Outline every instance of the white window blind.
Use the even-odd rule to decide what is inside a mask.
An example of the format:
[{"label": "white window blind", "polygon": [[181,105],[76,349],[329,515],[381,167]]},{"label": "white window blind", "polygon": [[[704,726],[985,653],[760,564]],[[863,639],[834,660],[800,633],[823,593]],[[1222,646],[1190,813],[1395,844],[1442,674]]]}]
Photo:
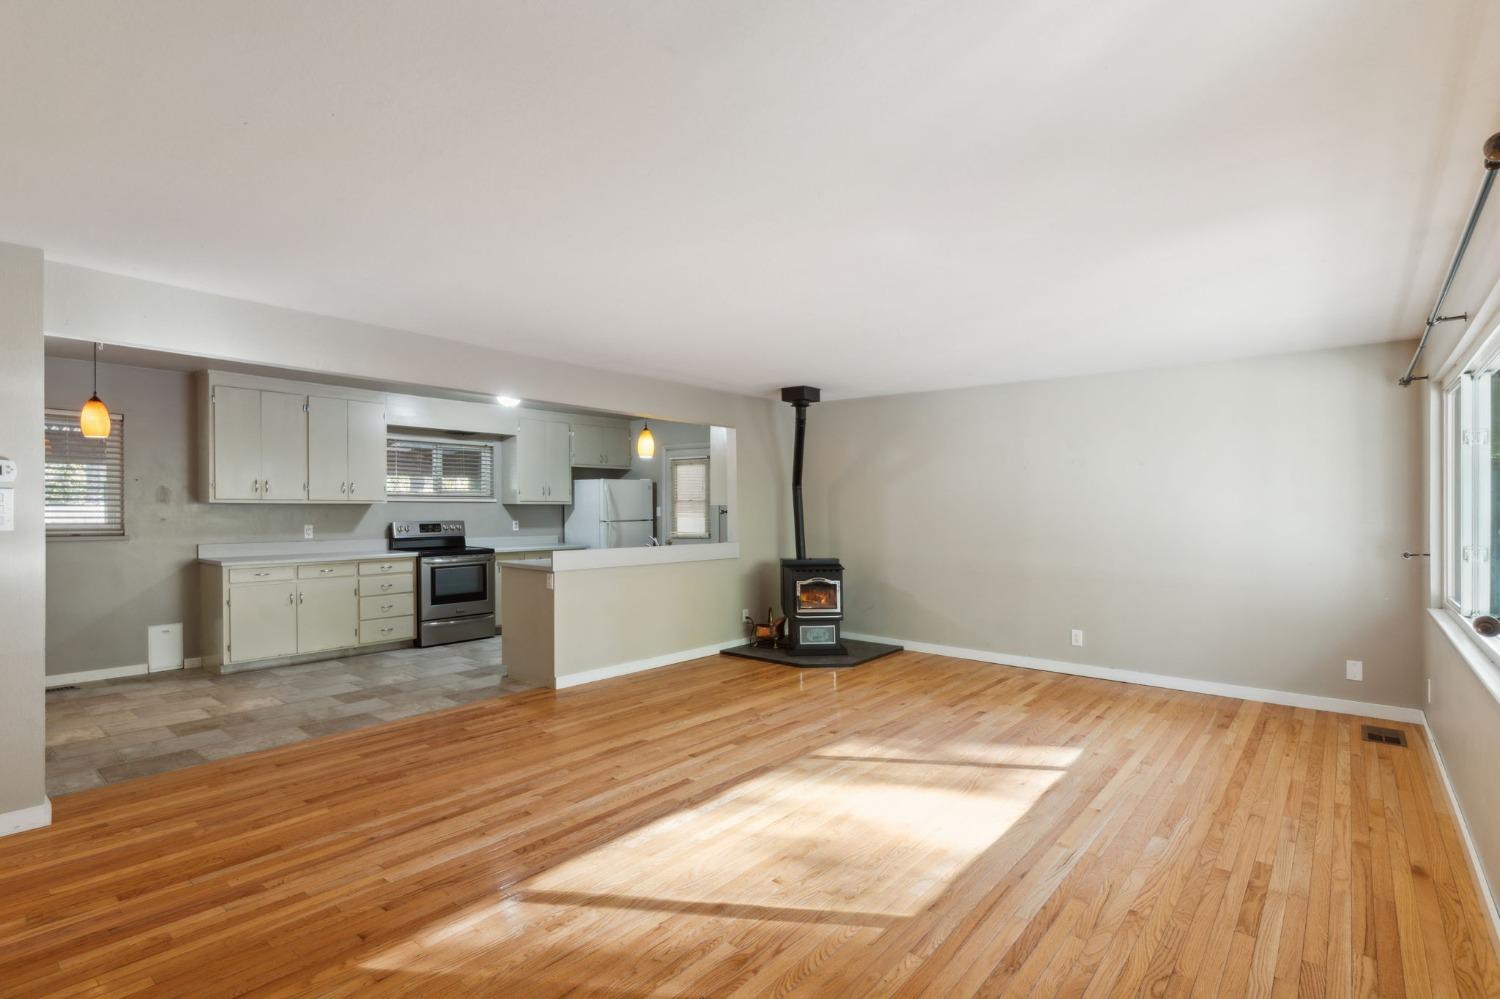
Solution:
[{"label": "white window blind", "polygon": [[48,409],[44,414],[44,491],[46,532],[48,536],[124,536],[124,468],[123,463],[124,431],[123,416],[111,413],[111,435],[103,439],[85,438],[81,433],[77,411]]},{"label": "white window blind", "polygon": [[672,509],[671,538],[708,538],[708,459],[704,457],[691,458],[671,459]]},{"label": "white window blind", "polygon": [[467,442],[395,438],[389,438],[387,446],[387,495],[391,498],[455,499],[490,500],[495,498],[494,479],[494,445],[489,442]]}]

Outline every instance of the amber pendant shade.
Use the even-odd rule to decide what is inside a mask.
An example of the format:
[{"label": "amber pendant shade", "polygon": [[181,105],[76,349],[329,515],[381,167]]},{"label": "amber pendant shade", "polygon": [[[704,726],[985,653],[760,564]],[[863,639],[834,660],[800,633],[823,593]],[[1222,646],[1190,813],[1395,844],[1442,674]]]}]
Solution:
[{"label": "amber pendant shade", "polygon": [[79,425],[83,437],[98,439],[109,438],[111,430],[111,420],[109,410],[98,396],[97,359],[100,344],[96,342],[93,346],[93,393],[81,410],[79,416]]},{"label": "amber pendant shade", "polygon": [[637,453],[640,458],[647,459],[654,457],[655,449],[654,436],[647,425],[643,425],[643,429],[638,436],[637,443]]}]

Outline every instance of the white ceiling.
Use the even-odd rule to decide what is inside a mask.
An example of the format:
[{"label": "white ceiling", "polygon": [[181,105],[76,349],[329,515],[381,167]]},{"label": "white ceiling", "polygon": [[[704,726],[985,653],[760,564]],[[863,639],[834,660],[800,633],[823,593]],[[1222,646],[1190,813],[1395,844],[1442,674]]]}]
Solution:
[{"label": "white ceiling", "polygon": [[[567,360],[754,392],[807,382],[839,397],[990,383],[1406,338],[1418,332],[1478,183],[1481,142],[1500,126],[1500,5],[1479,0],[1115,0],[1111,2],[808,0],[473,2],[156,0],[118,4],[0,0],[0,239],[44,247],[50,258],[187,287]],[[1500,267],[1488,224],[1453,309],[1473,307]]]}]

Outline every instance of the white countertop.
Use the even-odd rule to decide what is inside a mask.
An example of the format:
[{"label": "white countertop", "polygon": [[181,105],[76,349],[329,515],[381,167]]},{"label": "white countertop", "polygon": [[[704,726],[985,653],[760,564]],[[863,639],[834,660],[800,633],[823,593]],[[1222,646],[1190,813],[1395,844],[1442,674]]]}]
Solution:
[{"label": "white countertop", "polygon": [[497,554],[507,554],[516,552],[537,551],[559,551],[586,550],[590,547],[585,545],[556,542],[536,544],[520,545],[509,543],[503,545],[490,543],[492,539],[470,539],[470,543],[482,546],[493,547]]},{"label": "white countertop", "polygon": [[382,548],[372,548],[366,551],[332,552],[315,552],[295,554],[229,556],[197,559],[202,564],[236,567],[268,565],[302,564],[378,560],[387,561],[401,559],[414,559],[417,553],[405,552],[395,552]]},{"label": "white countertop", "polygon": [[503,569],[507,570],[512,569],[549,572],[553,571],[553,564],[551,559],[543,559],[509,560],[500,563]]}]

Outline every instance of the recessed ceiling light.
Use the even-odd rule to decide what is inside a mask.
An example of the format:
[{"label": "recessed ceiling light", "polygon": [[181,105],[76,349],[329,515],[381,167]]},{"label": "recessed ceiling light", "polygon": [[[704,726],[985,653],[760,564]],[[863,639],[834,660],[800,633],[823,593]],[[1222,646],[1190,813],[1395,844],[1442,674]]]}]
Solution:
[{"label": "recessed ceiling light", "polygon": [[497,403],[506,407],[516,407],[521,404],[521,400],[513,397],[505,396],[496,396]]}]

